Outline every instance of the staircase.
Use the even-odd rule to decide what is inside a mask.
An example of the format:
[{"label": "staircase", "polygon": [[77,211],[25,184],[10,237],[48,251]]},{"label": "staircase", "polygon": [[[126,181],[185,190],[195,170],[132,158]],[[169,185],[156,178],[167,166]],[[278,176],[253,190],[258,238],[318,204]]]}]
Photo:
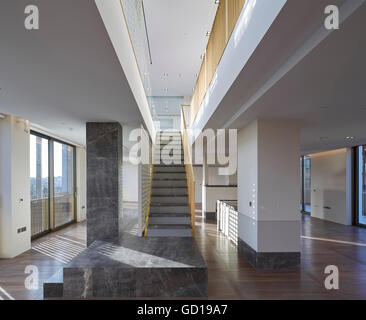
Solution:
[{"label": "staircase", "polygon": [[[154,163],[160,163],[154,165],[150,210],[147,232],[147,237],[192,237],[192,230],[190,224],[190,219],[188,199],[186,176],[181,134],[178,132],[169,132],[166,131],[157,133],[155,150],[154,155]],[[163,137],[169,136],[169,140],[164,139]]]}]

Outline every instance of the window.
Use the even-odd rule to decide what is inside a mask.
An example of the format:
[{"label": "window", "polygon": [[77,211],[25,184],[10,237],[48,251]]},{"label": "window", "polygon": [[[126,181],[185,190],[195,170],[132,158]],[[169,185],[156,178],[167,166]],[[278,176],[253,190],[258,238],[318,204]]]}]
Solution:
[{"label": "window", "polygon": [[301,202],[300,207],[302,212],[309,213],[310,213],[311,209],[311,160],[310,156],[303,156],[305,157],[301,157],[300,163],[301,171]]},{"label": "window", "polygon": [[33,238],[41,235],[51,230],[58,228],[75,221],[75,147],[42,135],[32,132],[30,136],[30,172],[31,194],[31,234]]},{"label": "window", "polygon": [[357,149],[357,163],[356,168],[357,198],[356,221],[358,225],[366,226],[366,146],[358,146]]},{"label": "window", "polygon": [[49,140],[32,134],[30,137],[30,173],[31,195],[31,235],[34,236],[41,234],[48,231],[50,227],[49,211],[50,207],[49,170]]}]

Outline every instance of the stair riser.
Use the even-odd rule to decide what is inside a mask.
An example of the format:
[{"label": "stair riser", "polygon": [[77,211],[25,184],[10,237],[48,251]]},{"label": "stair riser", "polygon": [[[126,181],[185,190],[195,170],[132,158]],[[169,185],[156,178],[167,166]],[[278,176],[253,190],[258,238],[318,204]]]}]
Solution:
[{"label": "stair riser", "polygon": [[157,154],[163,155],[167,155],[171,156],[173,155],[177,156],[180,156],[184,154],[182,149],[180,148],[169,148],[171,147],[164,149],[159,150],[161,151],[156,153]]},{"label": "stair riser", "polygon": [[170,214],[180,213],[189,214],[189,210],[188,206],[151,206],[150,211],[150,213],[172,213]]},{"label": "stair riser", "polygon": [[[173,156],[161,155],[163,156],[158,157],[160,156],[154,156],[153,160],[159,161],[157,160],[167,162],[172,161],[180,161],[184,160],[184,156],[183,155],[181,156]],[[164,164],[166,163],[161,163]]]},{"label": "stair riser", "polygon": [[190,224],[190,218],[188,217],[155,217],[151,216],[149,219],[149,223],[154,224],[165,225],[163,224],[170,225],[172,224],[179,225],[177,224],[186,225]]},{"label": "stair riser", "polygon": [[183,140],[179,137],[176,137],[167,139],[161,138],[157,138],[156,140],[156,144],[160,144],[175,143],[181,143],[182,141]]},{"label": "stair riser", "polygon": [[175,165],[180,165],[184,164],[184,159],[162,159],[154,158],[153,160],[153,164],[156,165],[168,165],[166,166]]},{"label": "stair riser", "polygon": [[163,187],[172,187],[170,188],[179,187],[186,187],[186,180],[171,180],[173,181],[165,180],[153,180],[152,187],[153,188],[158,187],[156,188]]},{"label": "stair riser", "polygon": [[154,189],[153,187],[152,192],[152,196],[173,196],[171,197],[178,196],[187,196],[187,192],[186,188],[175,188],[177,189],[170,188]]},{"label": "stair riser", "polygon": [[183,173],[154,173],[153,178],[155,180],[168,180],[177,179],[184,180],[186,179],[186,175],[184,171]]},{"label": "stair riser", "polygon": [[151,203],[154,204],[173,204],[177,203],[179,204],[188,203],[188,197],[186,196],[179,196],[175,197],[171,196],[166,197],[164,196],[160,196],[156,197],[156,196],[151,198]]},{"label": "stair riser", "polygon": [[184,166],[174,167],[175,166],[167,167],[160,167],[156,166],[154,169],[154,174],[157,173],[185,173],[185,168]]},{"label": "stair riser", "polygon": [[179,150],[179,149],[182,150],[183,148],[182,144],[177,144],[173,143],[175,144],[157,144],[155,150],[161,150],[165,149],[166,150],[170,149]]},{"label": "stair riser", "polygon": [[192,230],[190,229],[179,230],[175,229],[148,229],[147,235],[149,236],[147,237],[192,237]]},{"label": "stair riser", "polygon": [[156,157],[157,159],[159,154],[160,156],[160,158],[166,158],[168,159],[172,157],[173,158],[183,158],[184,156],[183,152],[177,151],[164,151],[156,155]]}]

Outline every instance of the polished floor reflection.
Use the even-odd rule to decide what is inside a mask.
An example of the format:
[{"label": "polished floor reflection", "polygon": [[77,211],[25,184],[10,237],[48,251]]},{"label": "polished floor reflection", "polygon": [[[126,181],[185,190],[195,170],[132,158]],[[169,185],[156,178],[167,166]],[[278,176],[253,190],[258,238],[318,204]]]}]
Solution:
[{"label": "polished floor reflection", "polygon": [[[350,226],[344,226],[312,218],[306,215],[302,215],[302,260],[300,269],[292,271],[256,271],[238,252],[234,245],[216,231],[216,223],[203,223],[199,210],[197,210],[196,240],[208,266],[209,273],[209,299],[366,299],[366,233],[366,229]],[[0,260],[0,299],[42,299],[42,283],[50,277],[85,246],[86,232],[86,226],[83,222],[36,240],[32,244],[33,249],[14,259]],[[339,290],[326,290],[324,284],[325,277],[324,270],[327,265],[337,265],[340,273]],[[25,290],[24,282],[28,275],[23,272],[28,265],[34,265],[38,267],[40,285],[38,290]]]}]

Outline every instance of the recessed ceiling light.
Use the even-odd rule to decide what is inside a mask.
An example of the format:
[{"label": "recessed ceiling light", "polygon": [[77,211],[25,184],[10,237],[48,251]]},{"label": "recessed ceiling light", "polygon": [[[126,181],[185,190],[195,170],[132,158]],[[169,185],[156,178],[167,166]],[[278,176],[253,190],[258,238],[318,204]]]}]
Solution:
[{"label": "recessed ceiling light", "polygon": [[346,135],[345,140],[352,140],[356,138],[353,136],[347,136]]}]

